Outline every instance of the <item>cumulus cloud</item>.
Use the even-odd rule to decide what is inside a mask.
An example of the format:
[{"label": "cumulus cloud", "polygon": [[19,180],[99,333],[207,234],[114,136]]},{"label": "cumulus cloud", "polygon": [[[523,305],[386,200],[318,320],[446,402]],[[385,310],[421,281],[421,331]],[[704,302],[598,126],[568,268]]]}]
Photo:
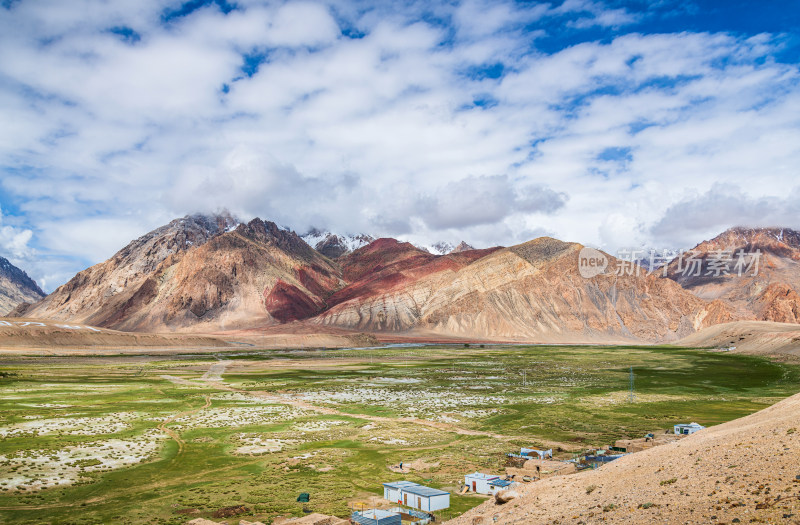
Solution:
[{"label": "cumulus cloud", "polygon": [[431,230],[468,227],[485,224],[495,224],[516,213],[540,213],[551,214],[563,207],[567,199],[567,194],[557,192],[544,185],[515,185],[509,177],[504,175],[468,177],[436,189],[434,193],[422,196],[417,200],[415,212]]},{"label": "cumulus cloud", "polygon": [[0,255],[7,259],[18,262],[29,258],[33,255],[33,251],[29,244],[33,234],[31,230],[7,224],[0,207],[0,249],[2,252]]},{"label": "cumulus cloud", "polygon": [[716,183],[707,192],[687,197],[671,205],[664,214],[651,228],[652,232],[657,239],[679,239],[686,245],[701,239],[707,239],[732,226],[772,227],[776,226],[800,229],[800,185],[791,189],[787,188],[783,197],[767,196],[755,196],[745,193],[740,187]]},{"label": "cumulus cloud", "polygon": [[[787,212],[771,216],[771,221],[791,221],[786,189],[796,179],[800,156],[800,70],[797,63],[775,59],[784,41],[777,35],[646,31],[642,24],[652,13],[593,0],[528,4],[490,1],[374,3],[338,0],[203,2],[152,0],[108,2],[9,2],[0,7],[0,120],[14,124],[0,127],[0,202],[12,202],[24,220],[3,236],[4,246],[35,249],[38,273],[54,284],[87,265],[106,258],[132,238],[183,214],[228,208],[244,219],[258,215],[301,231],[313,226],[376,235],[398,235],[424,243],[465,240],[477,246],[517,243],[540,232],[613,250],[622,245],[661,243],[673,247],[707,231],[746,221],[757,223],[763,215],[735,211],[738,206],[777,206]],[[717,216],[691,210],[705,199],[728,211]]]}]

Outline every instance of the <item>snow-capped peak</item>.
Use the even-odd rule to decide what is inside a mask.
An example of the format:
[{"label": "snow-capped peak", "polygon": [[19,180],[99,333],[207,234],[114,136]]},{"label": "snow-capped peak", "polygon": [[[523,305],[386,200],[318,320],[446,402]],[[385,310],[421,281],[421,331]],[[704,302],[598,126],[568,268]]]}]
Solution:
[{"label": "snow-capped peak", "polygon": [[457,246],[445,241],[441,241],[431,244],[415,244],[416,247],[426,251],[434,255],[443,255],[475,249],[471,246],[462,240]]},{"label": "snow-capped peak", "polygon": [[301,237],[307,244],[324,255],[330,258],[337,258],[356,250],[374,241],[374,237],[367,234],[339,234],[328,231],[324,231],[314,228]]},{"label": "snow-capped peak", "polygon": [[431,244],[414,244],[418,248],[424,250],[434,255],[445,255],[451,252],[455,248],[451,243],[442,241]]}]

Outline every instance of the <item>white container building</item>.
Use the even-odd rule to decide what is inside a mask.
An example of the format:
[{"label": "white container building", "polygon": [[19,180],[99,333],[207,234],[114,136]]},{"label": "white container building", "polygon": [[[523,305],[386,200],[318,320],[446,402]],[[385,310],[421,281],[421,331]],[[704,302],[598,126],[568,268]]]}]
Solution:
[{"label": "white container building", "polygon": [[409,507],[427,512],[432,512],[445,509],[450,506],[450,493],[441,490],[428,487],[409,481],[397,481],[399,482],[384,483],[384,499]]}]

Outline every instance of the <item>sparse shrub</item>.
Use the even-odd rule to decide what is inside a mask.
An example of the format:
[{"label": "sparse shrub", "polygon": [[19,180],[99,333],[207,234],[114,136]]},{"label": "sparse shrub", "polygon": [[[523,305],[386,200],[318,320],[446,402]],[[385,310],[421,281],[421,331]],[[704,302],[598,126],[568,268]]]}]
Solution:
[{"label": "sparse shrub", "polygon": [[587,495],[592,493],[597,487],[597,486],[593,484],[586,487],[586,493]]},{"label": "sparse shrub", "polygon": [[677,483],[677,478],[672,478],[670,479],[661,481],[660,484],[662,486],[674,484],[676,481]]}]

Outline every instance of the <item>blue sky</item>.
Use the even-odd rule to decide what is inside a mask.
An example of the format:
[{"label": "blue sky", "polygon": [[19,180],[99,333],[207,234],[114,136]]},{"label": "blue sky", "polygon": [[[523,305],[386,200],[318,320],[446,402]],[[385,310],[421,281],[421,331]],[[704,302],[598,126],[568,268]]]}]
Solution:
[{"label": "blue sky", "polygon": [[0,252],[27,271],[49,291],[81,269],[106,259],[132,239],[182,214],[228,209],[244,220],[260,215],[302,232],[311,227],[398,237],[420,243],[467,241],[476,246],[507,245],[547,235],[613,250],[635,246],[686,248],[735,224],[800,227],[800,176],[800,1],[623,1],[575,0],[544,2],[406,2],[170,0],[114,1],[3,0],[0,4],[0,189]]}]

